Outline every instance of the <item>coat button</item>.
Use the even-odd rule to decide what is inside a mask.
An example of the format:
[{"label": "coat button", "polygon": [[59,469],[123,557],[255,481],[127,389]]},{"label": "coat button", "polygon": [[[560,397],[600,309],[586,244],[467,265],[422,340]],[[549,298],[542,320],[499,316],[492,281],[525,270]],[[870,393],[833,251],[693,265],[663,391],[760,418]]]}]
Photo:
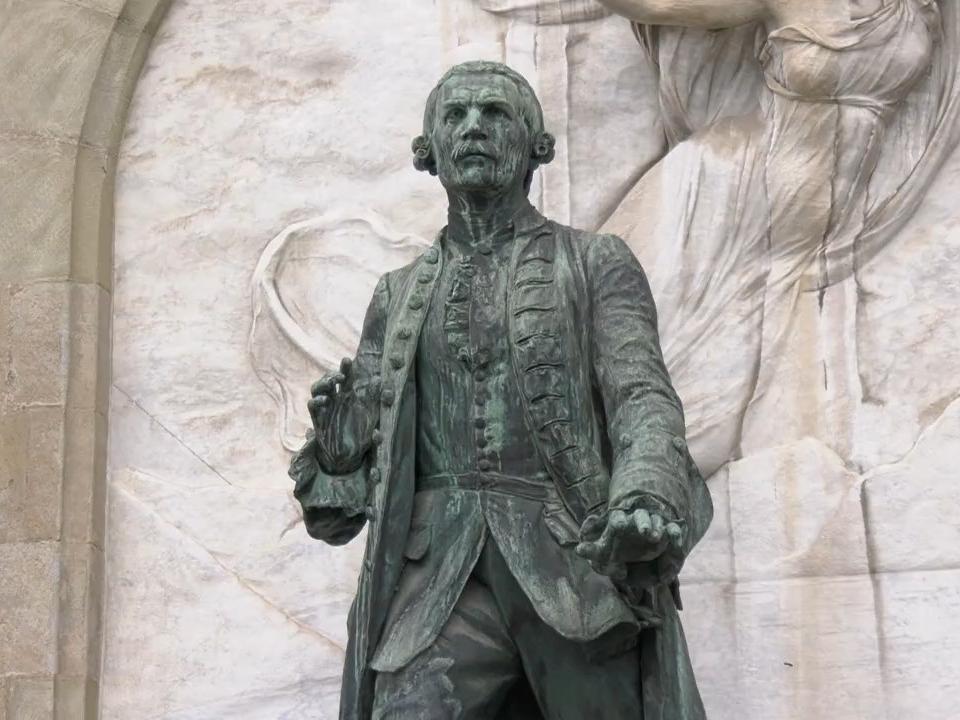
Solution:
[{"label": "coat button", "polygon": [[377,468],[372,468],[369,473],[369,478],[371,482],[375,484],[380,482],[381,478],[381,471]]},{"label": "coat button", "polygon": [[620,437],[620,445],[622,449],[625,449],[631,447],[633,443],[633,438],[630,436],[625,434]]},{"label": "coat button", "polygon": [[427,272],[423,272],[418,275],[418,282],[421,284],[428,284],[432,281],[434,276],[433,273]]},{"label": "coat button", "polygon": [[382,444],[383,440],[383,436],[380,430],[374,430],[372,434],[372,441],[373,445],[378,446]]},{"label": "coat button", "polygon": [[435,248],[431,248],[425,253],[424,257],[424,261],[430,264],[435,264],[438,262],[439,256],[438,252]]},{"label": "coat button", "polygon": [[678,451],[682,453],[686,450],[686,444],[684,440],[680,436],[675,436],[672,441],[673,445]]},{"label": "coat button", "polygon": [[410,338],[412,334],[411,329],[404,327],[399,330],[397,334],[398,338],[402,340],[406,340]]},{"label": "coat button", "polygon": [[375,509],[372,505],[368,505],[365,510],[366,517],[371,521],[375,519],[376,515]]},{"label": "coat button", "polygon": [[418,310],[422,308],[424,304],[423,299],[418,296],[413,296],[408,303],[408,307],[413,310]]},{"label": "coat button", "polygon": [[384,389],[381,394],[381,401],[384,407],[388,407],[392,406],[395,401],[395,392],[391,389]]},{"label": "coat button", "polygon": [[402,357],[394,355],[390,357],[389,361],[392,368],[395,369],[399,369],[403,367],[404,361]]},{"label": "coat button", "polygon": [[474,420],[474,424],[476,428],[481,429],[485,428],[487,423],[485,419],[481,417],[479,417]]},{"label": "coat button", "polygon": [[484,471],[489,471],[492,467],[492,463],[487,459],[481,459],[478,463],[479,470]]}]

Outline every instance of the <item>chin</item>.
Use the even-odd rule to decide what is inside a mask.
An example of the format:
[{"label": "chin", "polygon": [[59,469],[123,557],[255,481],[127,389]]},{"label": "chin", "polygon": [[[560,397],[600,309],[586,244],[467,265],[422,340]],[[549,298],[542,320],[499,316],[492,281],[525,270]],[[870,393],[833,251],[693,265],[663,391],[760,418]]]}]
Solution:
[{"label": "chin", "polygon": [[456,191],[476,193],[479,192],[494,192],[498,189],[499,185],[493,177],[465,177],[461,176],[452,180],[449,184],[444,183],[448,188]]}]

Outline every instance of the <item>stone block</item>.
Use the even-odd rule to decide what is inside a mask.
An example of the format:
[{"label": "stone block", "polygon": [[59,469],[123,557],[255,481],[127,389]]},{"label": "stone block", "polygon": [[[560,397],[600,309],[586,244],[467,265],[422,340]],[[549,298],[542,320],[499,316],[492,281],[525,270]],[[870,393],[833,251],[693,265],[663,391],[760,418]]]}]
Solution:
[{"label": "stone block", "polygon": [[760,452],[729,465],[730,528],[736,576],[738,580],[804,577],[830,577],[870,573],[860,495],[862,478],[846,468],[840,458],[818,440],[807,438],[798,442]]},{"label": "stone block", "polygon": [[960,665],[956,662],[960,652],[960,570],[884,573],[877,578],[879,602],[878,624],[882,631],[881,638],[887,717],[917,720],[938,720],[953,716],[960,693]]},{"label": "stone block", "polygon": [[688,585],[684,590],[685,609],[682,615],[701,690],[710,720],[761,720],[826,717],[836,720],[859,720],[885,717],[881,664],[876,625],[876,609],[871,578],[858,576],[831,578],[800,578],[772,581]]},{"label": "stone block", "polygon": [[58,640],[59,646],[58,672],[70,677],[98,677],[100,662],[100,633],[103,603],[104,558],[102,549],[90,545],[65,542],[62,547]]},{"label": "stone block", "polygon": [[5,324],[0,329],[0,347],[4,348],[4,374],[0,381],[0,407],[13,408],[25,405],[63,405],[66,400],[67,374],[68,369],[69,288],[65,282],[44,282],[25,285],[0,285],[0,306],[5,306]]},{"label": "stone block", "polygon": [[13,0],[0,6],[0,87],[4,87],[4,101],[0,105],[0,134],[45,136],[75,142],[80,135],[90,98],[90,91],[101,64],[104,48],[116,22],[115,17],[96,9],[60,0]]},{"label": "stone block", "polygon": [[91,543],[103,549],[104,544],[107,443],[107,419],[105,415],[89,410],[67,409],[66,414],[63,483],[63,514],[61,534],[64,540],[71,542]]},{"label": "stone block", "polygon": [[[181,717],[214,718],[327,716],[336,707],[342,667],[346,612],[355,591],[360,546],[340,552],[309,540],[291,513],[286,493],[230,488],[203,467],[171,477],[147,475],[126,468],[111,472],[108,589],[102,686],[102,720],[130,720],[148,706],[157,717]],[[303,573],[304,564],[319,571]],[[150,682],[143,682],[145,668]]]},{"label": "stone block", "polygon": [[11,677],[8,682],[9,685],[6,698],[6,717],[10,720],[51,720],[54,716],[54,679]]},{"label": "stone block", "polygon": [[0,255],[3,259],[0,269],[0,282],[26,282],[36,279],[65,279],[70,273],[70,246],[72,215],[72,203],[77,147],[73,143],[24,136],[15,138],[0,133],[0,187],[4,188],[0,200]]},{"label": "stone block", "polygon": [[75,184],[71,270],[71,278],[82,284],[97,284],[108,291],[112,289],[113,279],[113,256],[114,214],[113,203],[115,180],[115,156],[112,151],[86,145],[78,149]]},{"label": "stone block", "polygon": [[682,572],[681,583],[716,583],[733,582],[735,578],[734,561],[733,534],[731,526],[729,489],[729,467],[724,467],[710,478],[708,485],[714,507],[714,518],[706,534],[688,558]]},{"label": "stone block", "polygon": [[[52,675],[56,669],[59,568],[59,545],[54,542],[0,544],[0,636],[0,675],[11,674]],[[12,715],[19,720],[20,715]]]},{"label": "stone block", "polygon": [[681,590],[684,606],[681,616],[688,645],[691,651],[691,658],[701,695],[711,720],[726,707],[736,707],[741,684],[740,669],[732,659],[736,652],[736,586],[731,583],[715,582],[683,583]]},{"label": "stone block", "polygon": [[63,458],[63,408],[54,407],[32,407],[0,411],[0,542],[7,543],[58,539],[60,531],[62,462]]},{"label": "stone block", "polygon": [[70,309],[70,331],[67,406],[75,410],[89,410],[106,414],[109,402],[110,354],[110,295],[98,285],[72,283],[69,289]]},{"label": "stone block", "polygon": [[55,708],[54,720],[95,720],[98,716],[98,697],[99,691],[98,684],[93,680],[83,677],[71,677],[57,676],[54,686]]},{"label": "stone block", "polygon": [[83,143],[96,149],[116,151],[122,138],[127,109],[158,22],[170,0],[92,0],[115,6],[111,12],[119,12],[118,19],[106,44],[99,69],[91,90],[91,97],[96,99],[89,104],[80,137]]},{"label": "stone block", "polygon": [[957,482],[957,460],[960,455],[960,401],[954,401],[922,436],[915,446],[900,462],[879,467],[866,475],[865,492],[868,526],[868,534],[876,570],[883,572],[920,569],[952,569],[960,567],[960,525],[955,517],[960,503],[960,486]]}]

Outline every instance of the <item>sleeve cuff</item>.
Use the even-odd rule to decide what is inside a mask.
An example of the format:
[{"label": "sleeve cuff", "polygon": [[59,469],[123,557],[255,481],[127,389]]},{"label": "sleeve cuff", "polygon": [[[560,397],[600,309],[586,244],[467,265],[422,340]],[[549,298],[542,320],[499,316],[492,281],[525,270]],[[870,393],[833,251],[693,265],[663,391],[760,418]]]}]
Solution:
[{"label": "sleeve cuff", "polygon": [[367,487],[364,465],[352,472],[342,475],[331,475],[323,472],[317,459],[315,439],[310,439],[294,457],[291,463],[289,474],[295,482],[294,496],[301,504],[305,514],[311,511],[326,509],[338,510],[349,517],[365,514]]}]

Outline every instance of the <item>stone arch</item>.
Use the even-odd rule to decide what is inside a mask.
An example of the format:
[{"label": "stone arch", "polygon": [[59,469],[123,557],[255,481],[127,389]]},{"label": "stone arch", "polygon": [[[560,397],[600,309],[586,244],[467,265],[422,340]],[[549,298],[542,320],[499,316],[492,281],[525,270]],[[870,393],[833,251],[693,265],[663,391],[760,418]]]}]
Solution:
[{"label": "stone arch", "polygon": [[173,0],[13,0],[0,6],[0,179],[5,190],[0,201],[0,365],[0,465],[5,482],[0,497],[0,685],[0,717],[93,718],[98,717],[103,587],[107,417],[110,360],[114,174],[127,108],[152,39]]}]

